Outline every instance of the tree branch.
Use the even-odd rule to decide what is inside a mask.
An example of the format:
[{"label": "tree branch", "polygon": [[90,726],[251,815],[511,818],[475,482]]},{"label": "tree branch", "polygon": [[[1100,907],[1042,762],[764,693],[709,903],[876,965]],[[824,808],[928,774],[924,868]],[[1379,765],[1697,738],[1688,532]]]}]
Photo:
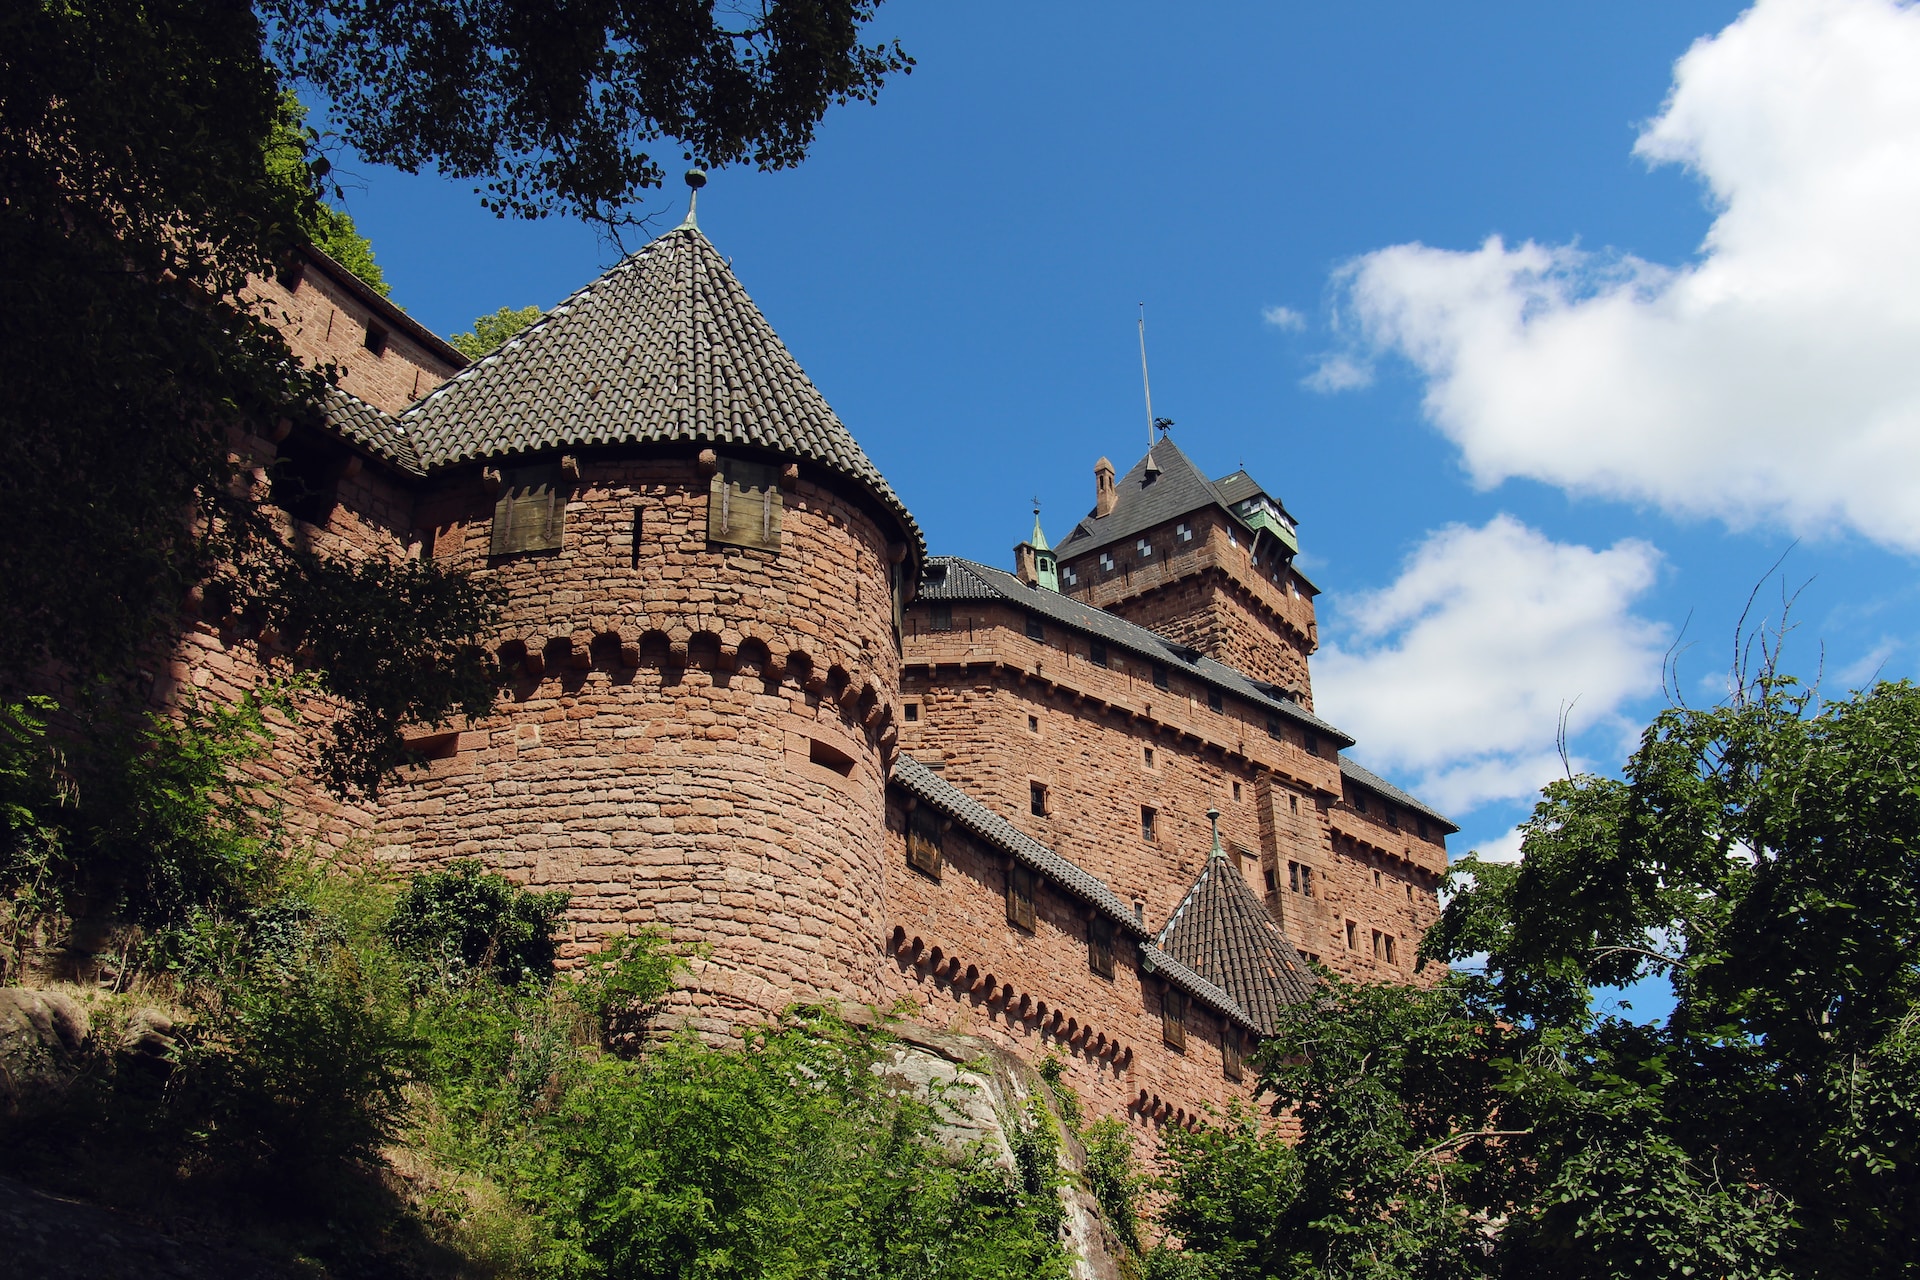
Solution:
[{"label": "tree branch", "polygon": [[1432,1158],[1447,1150],[1470,1141],[1480,1139],[1513,1137],[1530,1135],[1534,1130],[1530,1127],[1525,1129],[1509,1130],[1486,1129],[1467,1132],[1455,1135],[1415,1154],[1409,1164],[1409,1170],[1422,1159]]}]

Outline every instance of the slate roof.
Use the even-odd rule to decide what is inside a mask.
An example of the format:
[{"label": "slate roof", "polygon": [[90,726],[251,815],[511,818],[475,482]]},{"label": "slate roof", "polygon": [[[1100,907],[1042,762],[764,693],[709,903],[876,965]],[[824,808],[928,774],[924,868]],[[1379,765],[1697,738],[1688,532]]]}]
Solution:
[{"label": "slate roof", "polygon": [[[1133,538],[1146,530],[1208,506],[1217,506],[1251,536],[1251,530],[1187,456],[1169,438],[1163,438],[1116,483],[1117,503],[1107,516],[1099,517],[1089,513],[1055,549],[1062,561],[1117,542]],[[1149,458],[1158,466],[1160,474],[1149,484],[1146,477]]]},{"label": "slate roof", "polygon": [[1231,506],[1254,496],[1265,494],[1264,490],[1243,468],[1213,482],[1213,486],[1221,501]]},{"label": "slate roof", "polygon": [[1222,988],[1155,944],[1147,927],[1136,920],[1129,906],[1102,880],[1022,832],[992,810],[904,752],[896,758],[890,780],[923,803],[928,804],[988,844],[1008,854],[1104,914],[1136,939],[1142,956],[1149,966],[1202,1002],[1254,1029],[1258,1027],[1247,1012]]},{"label": "slate roof", "polygon": [[1282,1009],[1312,998],[1317,983],[1282,927],[1247,883],[1231,860],[1216,853],[1209,858],[1191,888],[1156,939],[1159,948],[1222,989],[1244,1010],[1253,1029],[1266,1036],[1276,1029]]},{"label": "slate roof", "polygon": [[1312,714],[1271,684],[1253,680],[1231,667],[1164,639],[1155,632],[1054,591],[1026,584],[1010,573],[962,558],[941,556],[929,560],[921,578],[918,600],[1006,602],[1180,672],[1309,727],[1345,746],[1354,742],[1350,736]]},{"label": "slate roof", "polygon": [[925,544],[914,518],[799,366],[710,241],[693,225],[683,225],[646,245],[400,414],[400,425],[427,471],[478,460],[570,447],[671,442],[730,446],[810,461],[854,482],[891,514],[923,557]]},{"label": "slate roof", "polygon": [[328,423],[348,441],[412,474],[425,474],[410,440],[393,417],[379,408],[338,387],[329,387],[321,400]]},{"label": "slate roof", "polygon": [[1457,832],[1460,828],[1449,819],[1410,794],[1363,767],[1342,754],[1338,759],[1343,776],[1354,782],[1372,789],[1388,799],[1425,815],[1443,826],[1448,833]]}]

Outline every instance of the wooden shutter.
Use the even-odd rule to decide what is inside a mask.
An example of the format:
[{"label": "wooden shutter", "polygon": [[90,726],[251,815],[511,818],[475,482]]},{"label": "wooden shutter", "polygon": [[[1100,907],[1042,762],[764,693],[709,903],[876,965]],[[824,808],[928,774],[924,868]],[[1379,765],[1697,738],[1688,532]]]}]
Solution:
[{"label": "wooden shutter", "polygon": [[778,469],[772,465],[720,458],[710,486],[709,521],[708,536],[710,541],[770,550],[779,549],[783,496],[778,484]]},{"label": "wooden shutter", "polygon": [[1241,1081],[1244,1076],[1243,1062],[1239,1029],[1223,1017],[1222,1022],[1222,1047],[1223,1073],[1228,1080]]},{"label": "wooden shutter", "polygon": [[1089,966],[1092,972],[1105,977],[1113,977],[1113,922],[1105,917],[1096,915],[1089,918],[1088,931]]},{"label": "wooden shutter", "polygon": [[563,543],[565,506],[559,467],[537,467],[505,470],[493,520],[491,554],[497,556],[533,551],[561,549]]},{"label": "wooden shutter", "polygon": [[1184,1051],[1186,1040],[1184,1024],[1187,998],[1184,993],[1169,985],[1162,988],[1162,1023],[1164,1043],[1174,1049]]},{"label": "wooden shutter", "polygon": [[1007,918],[1009,923],[1028,931],[1035,930],[1034,884],[1032,870],[1016,863],[1009,866],[1007,876]]},{"label": "wooden shutter", "polygon": [[909,814],[907,848],[907,858],[910,866],[938,880],[941,874],[942,860],[941,827],[940,815],[924,805],[919,805]]}]

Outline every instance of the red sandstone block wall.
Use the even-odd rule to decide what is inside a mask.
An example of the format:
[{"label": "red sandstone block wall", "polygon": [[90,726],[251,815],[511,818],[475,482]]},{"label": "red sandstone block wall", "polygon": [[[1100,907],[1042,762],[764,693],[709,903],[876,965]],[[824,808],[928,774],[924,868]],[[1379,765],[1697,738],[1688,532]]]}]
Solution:
[{"label": "red sandstone block wall", "polygon": [[1196,1001],[1188,1002],[1184,1053],[1162,1043],[1161,979],[1139,972],[1136,949],[1123,930],[1116,930],[1113,977],[1097,975],[1089,967],[1085,932],[1091,907],[1036,876],[1035,927],[1031,933],[1006,921],[1006,857],[954,826],[943,836],[943,867],[937,880],[906,864],[905,812],[896,796],[888,808],[887,907],[890,990],[912,1001],[925,1024],[990,1038],[1032,1061],[1054,1051],[1068,1064],[1066,1078],[1097,1115],[1117,1115],[1137,1124],[1180,1123],[1199,1115],[1202,1107],[1251,1097],[1252,1072],[1239,1083],[1226,1078],[1222,1054],[1222,1019]]},{"label": "red sandstone block wall", "polygon": [[692,457],[588,461],[567,503],[563,549],[494,559],[488,553],[493,504],[476,469],[448,479],[427,502],[435,556],[503,583],[509,595],[499,640],[518,678],[494,716],[460,735],[426,776],[395,789],[387,810],[385,856],[409,868],[474,855],[525,883],[571,890],[569,956],[598,945],[598,937],[656,924],[713,947],[684,1003],[712,1031],[804,998],[881,996],[885,774],[891,759],[900,660],[893,641],[888,542],[863,508],[806,475],[787,493],[778,552],[719,546],[706,541],[708,483]]},{"label": "red sandstone block wall", "polygon": [[[303,262],[303,268],[286,283],[276,278],[253,280],[250,290],[268,319],[280,329],[296,356],[309,366],[334,365],[341,369],[338,386],[391,413],[400,411],[452,375],[460,367],[424,345],[366,302],[354,285],[333,278],[330,270],[316,262]],[[370,324],[386,331],[384,350],[377,353],[365,345]]]}]

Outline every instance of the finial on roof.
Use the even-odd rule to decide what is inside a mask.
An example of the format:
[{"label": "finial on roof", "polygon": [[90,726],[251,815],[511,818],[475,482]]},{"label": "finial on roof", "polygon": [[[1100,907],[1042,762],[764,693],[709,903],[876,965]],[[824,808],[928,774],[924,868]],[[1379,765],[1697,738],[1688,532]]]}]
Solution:
[{"label": "finial on roof", "polygon": [[689,205],[686,217],[681,225],[685,227],[697,228],[696,211],[698,191],[707,184],[707,176],[703,169],[691,168],[684,174],[684,181],[690,190]]},{"label": "finial on roof", "polygon": [[1224,852],[1221,842],[1218,827],[1218,823],[1221,813],[1216,807],[1210,807],[1207,813],[1212,829],[1212,845],[1209,857],[1224,858]]},{"label": "finial on roof", "polygon": [[1033,500],[1034,526],[1030,541],[1035,550],[1043,552],[1052,550],[1046,539],[1041,526],[1040,515],[1041,508],[1040,499],[1036,496]]}]

